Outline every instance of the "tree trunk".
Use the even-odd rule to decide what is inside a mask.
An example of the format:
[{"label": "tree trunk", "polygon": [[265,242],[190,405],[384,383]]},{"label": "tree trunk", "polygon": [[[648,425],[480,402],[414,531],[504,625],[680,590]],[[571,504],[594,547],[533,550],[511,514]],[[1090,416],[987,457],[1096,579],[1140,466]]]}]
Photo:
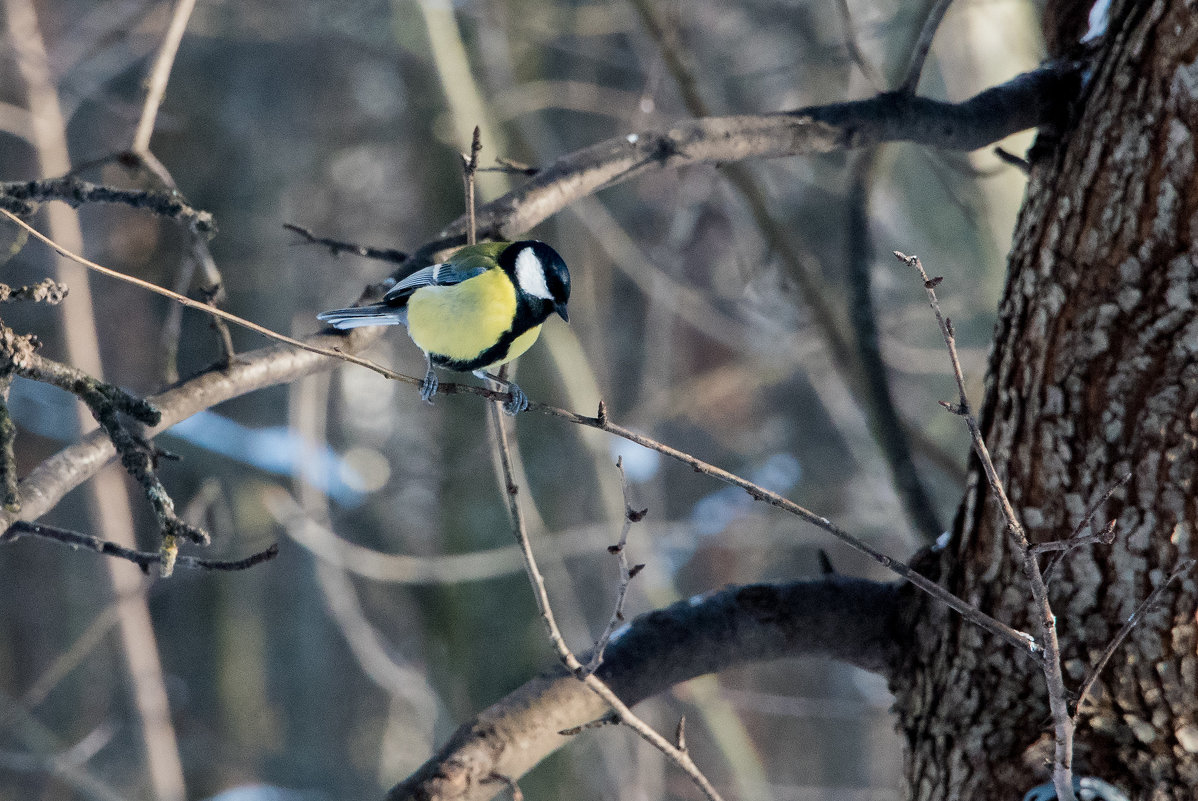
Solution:
[{"label": "tree trunk", "polygon": [[[1198,390],[1198,180],[1194,171],[1198,117],[1198,11],[1192,1],[1115,2],[1110,36],[1097,58],[1073,122],[1033,165],[1025,205],[1016,231],[980,423],[1000,474],[1033,543],[1068,538],[1090,507],[1126,474],[1133,476],[1096,515],[1095,528],[1117,519],[1117,541],[1076,548],[1061,561],[1049,585],[1062,645],[1066,678],[1076,690],[1100,653],[1141,601],[1184,560],[1195,556]],[[908,665],[896,689],[901,728],[908,739],[908,794],[915,799],[1013,799],[1050,776],[1051,728],[1043,679],[1033,662],[942,608],[913,596],[917,609]],[[1075,768],[1124,788],[1133,799],[1193,799],[1198,782],[1198,658],[1196,654],[1195,575],[1175,582],[1112,657],[1079,720]],[[950,590],[1020,629],[1033,633],[1027,585],[984,477],[976,464],[950,547],[926,559]]]}]

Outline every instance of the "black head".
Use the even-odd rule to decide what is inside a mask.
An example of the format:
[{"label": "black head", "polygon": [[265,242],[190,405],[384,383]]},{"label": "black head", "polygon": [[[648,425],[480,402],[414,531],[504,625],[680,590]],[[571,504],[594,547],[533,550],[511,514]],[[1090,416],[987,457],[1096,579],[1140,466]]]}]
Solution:
[{"label": "black head", "polygon": [[543,308],[545,316],[555,311],[568,322],[567,305],[570,293],[570,277],[568,269],[560,255],[551,246],[539,241],[528,240],[511,243],[498,258],[502,268],[509,273],[522,296],[531,304]]}]

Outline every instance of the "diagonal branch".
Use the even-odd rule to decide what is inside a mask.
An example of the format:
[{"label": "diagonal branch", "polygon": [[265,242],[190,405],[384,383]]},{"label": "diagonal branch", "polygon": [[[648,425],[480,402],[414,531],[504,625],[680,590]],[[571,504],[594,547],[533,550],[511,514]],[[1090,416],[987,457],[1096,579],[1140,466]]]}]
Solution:
[{"label": "diagonal branch", "polygon": [[[551,607],[544,580],[534,556],[518,497],[519,489],[513,477],[511,453],[504,421],[496,404],[488,407],[489,421],[500,460],[514,536],[518,543],[538,608],[551,642],[561,661],[573,677],[610,708],[612,716],[622,724],[629,727],[689,776],[708,801],[723,801],[722,797],[687,752],[680,738],[677,745],[671,743],[631,711],[618,694],[578,659],[564,640]],[[519,796],[515,776],[497,768],[487,774],[487,781],[499,776]]]},{"label": "diagonal branch", "polygon": [[[599,429],[636,443],[682,462],[703,473],[745,490],[753,497],[797,516],[831,534],[957,611],[970,621],[985,628],[1025,652],[1037,657],[1040,646],[1028,635],[1015,630],[955,596],[938,584],[913,570],[907,565],[882,553],[825,518],[784,497],[681,451],[609,422],[602,400],[595,418],[534,402],[529,407],[575,423]],[[108,460],[102,445],[80,443],[62,451],[40,466],[28,479],[31,493],[40,492],[35,479],[50,484],[56,497],[39,496],[40,506],[24,506],[21,519],[33,520],[53,507],[61,496],[87,478]],[[366,367],[395,380],[417,385],[419,380],[395,372],[347,352],[349,348],[365,346],[370,333],[352,334],[345,338],[348,348],[315,344],[324,337],[309,337],[305,342],[284,336],[214,307],[200,305],[204,310],[312,354],[336,358]],[[102,273],[133,283],[186,304],[195,302],[149,283],[119,273],[66,251],[12,214],[0,208],[0,215],[5,215],[64,255]],[[290,379],[271,376],[261,385],[222,387],[229,395],[196,407],[174,420],[160,402],[182,387],[148,400],[160,410],[163,428],[217,402],[269,385]],[[506,395],[486,388],[457,384],[440,386],[441,393],[469,392],[496,400],[506,399]],[[251,360],[244,356],[236,364],[194,379],[184,386],[216,376],[241,373]],[[6,530],[17,518],[13,512],[0,513],[0,530]],[[322,366],[318,363],[306,362],[306,370],[315,371]],[[26,487],[23,482],[19,488],[23,496]],[[45,467],[47,475],[37,475]],[[293,379],[307,373],[292,374]],[[270,354],[269,349],[256,354]]]},{"label": "diagonal branch", "polygon": [[[1070,65],[1052,64],[1016,77],[960,103],[936,101],[898,92],[885,93],[866,99],[771,114],[712,117],[682,121],[666,129],[634,133],[600,142],[563,156],[519,188],[477,209],[478,238],[511,239],[582,197],[649,172],[693,164],[721,164],[749,159],[809,155],[855,149],[887,142],[905,141],[944,149],[971,150],[991,144],[1007,136],[1054,120],[1077,83]],[[467,220],[464,215],[441,231],[441,239],[425,246],[420,254],[464,242]]]},{"label": "diagonal branch", "polygon": [[[698,600],[687,600],[638,617],[614,636],[596,675],[629,707],[682,681],[744,663],[804,655],[825,655],[885,675],[896,661],[899,647],[896,637],[901,631],[897,585],[836,576],[817,581],[732,587]],[[501,789],[489,778],[498,775],[515,781],[543,758],[570,741],[560,732],[603,718],[609,711],[603,700],[561,667],[534,679],[460,727],[440,751],[388,794],[388,801],[484,801]]]}]

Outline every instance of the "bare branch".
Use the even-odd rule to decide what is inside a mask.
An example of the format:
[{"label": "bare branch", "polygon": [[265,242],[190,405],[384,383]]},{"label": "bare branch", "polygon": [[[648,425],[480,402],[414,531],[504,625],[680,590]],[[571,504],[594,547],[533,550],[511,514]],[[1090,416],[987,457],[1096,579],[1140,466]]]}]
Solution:
[{"label": "bare branch", "polygon": [[196,0],[177,0],[172,16],[151,72],[146,82],[146,97],[131,148],[134,153],[144,153],[148,152],[158,110],[165,95],[166,87],[178,49]]},{"label": "bare branch", "polygon": [[[571,651],[560,631],[550,604],[544,581],[532,550],[519,501],[504,420],[497,405],[491,404],[488,410],[503,473],[505,494],[507,499],[514,533],[520,547],[538,608],[550,640],[562,662],[572,675],[589,690],[604,701],[621,723],[632,729],[687,774],[710,801],[723,801],[721,796],[687,753],[672,744],[636,715],[607,684],[587,669]],[[516,777],[505,771],[492,771],[490,775],[512,776],[513,783]]]},{"label": "bare branch", "polygon": [[[559,160],[519,190],[483,207],[481,217],[483,230],[520,231],[595,189],[632,177],[646,169],[689,161],[726,160],[854,147],[885,139],[933,140],[951,146],[964,146],[982,133],[993,134],[996,126],[1016,131],[1040,121],[1067,83],[1068,73],[1058,68],[1047,68],[1021,76],[957,106],[888,94],[865,101],[814,108],[790,114],[697,120],[643,140],[635,135],[585,148]],[[967,617],[1035,657],[1038,646],[1032,638],[984,614],[901,563],[873,549],[829,521],[788,500],[683,453],[597,419],[534,403],[540,410],[576,423],[592,426],[645,445],[743,489],[818,526],[892,570]],[[303,350],[356,363],[395,380],[417,385],[420,381],[349,354],[369,341],[371,335],[356,333],[330,342],[348,343],[344,349],[328,348],[283,336],[215,308],[197,304],[203,310]],[[48,470],[52,461],[60,472],[55,478],[38,471],[29,479],[47,480],[62,491],[79,483],[96,465],[84,459],[67,466],[55,460],[68,454],[77,459],[84,454],[68,448],[42,466]],[[68,253],[18,220],[23,226],[67,256],[111,276],[129,280],[184,303],[195,303],[173,292],[125,276]],[[441,386],[442,393],[467,392],[498,400],[506,396],[486,388],[450,384]],[[414,261],[449,244],[445,238],[422,246]],[[94,459],[104,452],[94,441],[79,444]],[[254,379],[249,386],[227,387],[228,397],[260,387]],[[323,366],[303,359],[292,364],[306,372]],[[271,372],[270,383],[286,380],[284,370]],[[225,372],[245,376],[238,363]],[[934,119],[938,120],[935,137],[928,133]],[[185,386],[194,391],[200,386],[190,381]]]},{"label": "bare branch", "polygon": [[[953,150],[973,150],[1057,118],[1065,95],[1074,92],[1073,69],[1058,65],[1050,65],[1016,77],[960,103],[948,103],[897,93],[886,93],[867,99],[770,114],[704,118],[682,121],[669,128],[632,133],[577,150],[558,159],[519,188],[478,209],[477,224],[480,238],[511,239],[584,196],[649,172],[700,163],[723,164],[754,158],[776,158],[861,148],[886,142],[907,141]],[[420,254],[464,241],[468,221],[463,216],[442,230],[440,239],[421,248]]]},{"label": "bare branch", "polygon": [[[181,536],[194,542],[207,545],[210,538],[206,532],[185,522],[175,514],[173,502],[157,477],[158,450],[130,429],[120,417],[125,415],[145,424],[154,425],[160,421],[160,413],[152,404],[117,387],[100,381],[73,367],[44,358],[35,352],[38,344],[32,335],[18,335],[0,322],[0,373],[6,380],[16,375],[52,385],[76,395],[86,406],[113,444],[126,471],[138,481],[155,512],[163,537],[161,568],[163,577],[169,576],[173,568],[173,557],[177,552],[177,538]],[[20,510],[20,495],[12,485],[13,466],[10,460],[3,469],[6,476],[6,510],[14,513]],[[4,422],[0,420],[0,435],[10,443],[2,456],[11,456],[12,424],[4,408]]]},{"label": "bare branch", "polygon": [[882,91],[886,83],[878,70],[866,56],[857,38],[856,29],[847,0],[837,0],[837,8],[844,30],[844,43],[852,62],[856,65],[866,80],[875,91]]},{"label": "bare branch", "polygon": [[629,488],[621,457],[617,459],[616,466],[621,478],[621,485],[625,506],[622,526],[619,538],[616,544],[608,547],[608,551],[616,557],[619,570],[619,581],[616,600],[612,614],[603,633],[598,640],[585,667],[587,673],[594,673],[602,662],[604,652],[616,628],[624,622],[623,608],[628,590],[635,575],[640,572],[644,565],[630,566],[626,551],[627,539],[633,523],[643,520],[648,510],[634,510],[629,499]]},{"label": "bare branch", "polygon": [[1043,572],[1047,583],[1060,561],[1074,548],[1087,544],[1098,543],[1109,545],[1114,541],[1116,521],[1112,520],[1101,530],[1089,536],[1082,536],[1082,532],[1091,522],[1099,510],[1112,496],[1120,488],[1130,481],[1132,474],[1128,473],[1113,485],[1096,501],[1087,509],[1067,540],[1047,543],[1040,543],[1032,547],[1032,553],[1037,554],[1053,550],[1061,551],[1046,567]]},{"label": "bare branch", "polygon": [[[283,335],[207,303],[197,301],[154,284],[103,266],[82,257],[62,247],[7,210],[0,207],[0,214],[4,215],[61,255],[97,272],[171,299],[180,304],[232,323],[279,342],[320,355],[357,364],[393,380],[417,385],[421,382],[415,378],[397,373],[370,361],[354,356],[347,348],[319,346]],[[342,337],[332,341],[340,342],[351,337]],[[375,332],[374,337],[380,336],[381,332]],[[364,339],[372,339],[369,334]]]},{"label": "bare branch", "polygon": [[473,130],[470,152],[462,155],[462,161],[466,212],[468,220],[467,235],[467,245],[474,245],[477,241],[476,214],[476,176],[478,169],[478,155],[482,148],[481,141],[481,129],[478,125]]},{"label": "bare branch", "polygon": [[[1037,655],[1038,646],[1031,637],[996,620],[951,594],[941,586],[917,573],[903,563],[883,554],[824,518],[779,495],[683,452],[608,422],[601,403],[598,417],[592,418],[539,403],[531,403],[529,407],[572,422],[604,430],[680,461],[699,471],[746,490],[753,497],[790,512],[823,529],[860,552],[864,553],[971,620],[1033,656]],[[394,372],[336,347],[330,348],[290,338],[211,306],[201,304],[157,286],[103,267],[63,249],[9,212],[0,210],[36,237],[64,255],[104,274],[124,280],[189,305],[305,351],[361,365],[392,379],[415,385],[420,385],[419,379]],[[109,459],[101,444],[85,441],[66,449],[42,464],[26,481],[48,481],[54,490],[41,497],[54,496],[53,503]],[[506,400],[508,395],[487,388],[458,384],[443,384],[438,390],[443,394],[468,392],[496,400]],[[194,401],[203,396],[200,385],[220,383],[210,375],[200,377],[155,399],[155,404],[162,410],[160,399],[181,392],[195,393]],[[272,351],[258,351],[256,360],[245,356],[225,370],[220,376],[245,375],[247,365],[273,361]],[[266,385],[252,382],[248,385],[224,386],[225,399]],[[286,365],[280,363],[281,369],[266,379],[270,384],[291,380],[304,373],[288,374]],[[370,334],[355,334],[329,341],[357,343],[363,348]],[[39,505],[33,509],[26,509],[29,519],[35,519],[51,507]],[[200,405],[173,419],[164,419],[165,426],[208,406]],[[305,360],[301,369],[308,371],[320,369],[320,363]],[[5,528],[16,518],[7,512],[0,520]]]},{"label": "bare branch", "polygon": [[[158,431],[218,402],[267,386],[286,382],[331,365],[310,357],[314,354],[359,364],[392,379],[419,386],[419,379],[398,373],[351,354],[349,349],[365,347],[382,329],[363,329],[349,336],[309,337],[307,341],[294,340],[234,315],[90,262],[60,247],[15,216],[0,210],[60,253],[98,271],[132,283],[223,318],[306,352],[310,356],[284,350],[266,349],[245,355],[222,372],[202,375],[149,400],[163,415]],[[899,561],[883,554],[834,524],[786,498],[678,450],[610,422],[601,403],[598,417],[593,418],[540,403],[530,403],[529,407],[574,423],[606,431],[666,455],[720,480],[746,490],[751,496],[798,516],[819,527],[903,577],[969,619],[1035,657],[1038,646],[1032,638],[981,612]],[[22,517],[34,520],[54,506],[62,496],[97,471],[113,454],[104,441],[92,434],[48,459],[19,485],[25,502]],[[452,383],[439,386],[441,394],[465,392],[500,401],[508,400],[508,394],[482,387]],[[16,516],[10,512],[0,515],[0,530],[12,524]]]},{"label": "bare branch", "polygon": [[909,94],[914,94],[922,75],[924,65],[931,48],[935,35],[952,0],[938,0],[926,19],[918,39],[912,51],[905,77],[897,91]]},{"label": "bare branch", "polygon": [[873,274],[874,241],[869,210],[869,203],[877,150],[862,150],[849,162],[848,215],[844,240],[846,266],[848,270],[847,289],[855,356],[861,367],[862,396],[867,400],[865,409],[870,418],[874,436],[890,470],[895,489],[906,515],[917,535],[927,542],[934,540],[944,529],[931,496],[915,464],[910,440],[894,399],[888,368],[882,353],[878,311],[874,301]]},{"label": "bare branch", "polygon": [[396,249],[371,247],[318,236],[308,229],[295,224],[283,223],[284,228],[298,234],[309,243],[326,247],[334,257],[338,256],[342,253],[350,253],[367,258],[387,261],[402,264],[409,259],[409,254]]},{"label": "bare branch", "polygon": [[154,192],[143,190],[122,189],[93,183],[69,175],[64,177],[30,181],[0,183],[0,208],[19,215],[29,215],[39,204],[55,200],[62,201],[75,208],[86,203],[115,203],[142,210],[183,223],[191,230],[206,237],[215,234],[216,226],[210,213],[189,206],[177,192]]},{"label": "bare branch", "polygon": [[[100,538],[60,528],[23,521],[18,521],[0,536],[0,543],[10,542],[26,536],[32,536],[58,542],[73,548],[85,548],[100,554],[127,560],[136,564],[146,573],[152,565],[162,565],[165,558],[161,552],[147,552],[130,549]],[[181,555],[175,556],[173,560],[175,567],[222,571],[241,571],[272,559],[278,555],[278,544],[273,544],[266,549],[239,560],[213,560]]]},{"label": "bare branch", "polygon": [[1114,653],[1131,632],[1142,620],[1145,614],[1156,605],[1164,591],[1175,581],[1193,570],[1198,561],[1191,559],[1182,562],[1160,585],[1155,588],[1133,612],[1121,628],[1111,640],[1083,682],[1078,692],[1073,715],[1075,721],[1094,684]]},{"label": "bare branch", "polygon": [[1048,599],[1047,588],[1036,557],[1006,493],[1004,485],[991,458],[978,424],[971,411],[958,355],[951,320],[943,316],[935,291],[942,278],[929,278],[918,257],[905,255],[895,250],[894,255],[918,271],[948,350],[959,394],[956,406],[942,402],[947,409],[963,418],[970,433],[974,450],[980,460],[993,494],[999,505],[1009,535],[1022,562],[1037,613],[1035,617],[1040,631],[1040,644],[1043,650],[1041,665],[1047,686],[1049,703],[1055,731],[1055,750],[1053,780],[1060,801],[1076,801],[1072,777],[1072,763],[1074,722],[1068,708],[1068,694],[1064,683],[1055,617]]},{"label": "bare branch", "polygon": [[[840,577],[812,581],[731,587],[701,598],[683,601],[635,618],[611,643],[596,675],[629,706],[697,676],[725,670],[736,665],[803,655],[823,655],[886,675],[898,663],[903,629],[899,585]],[[570,736],[608,718],[608,705],[562,667],[536,678],[462,725],[436,755],[388,793],[388,801],[483,801],[495,793],[481,782],[494,772],[517,780],[541,759],[570,742]]]},{"label": "bare branch", "polygon": [[[995,619],[962,600],[902,562],[882,553],[829,520],[782,496],[741,477],[658,441],[611,422],[600,404],[599,416],[592,418],[536,402],[530,402],[529,408],[582,425],[608,432],[683,463],[694,470],[746,491],[751,497],[794,515],[832,535],[853,549],[864,554],[962,615],[965,619],[984,628],[1035,659],[1040,659],[1040,647],[1034,638]],[[504,400],[505,394],[488,391],[493,400]]]}]

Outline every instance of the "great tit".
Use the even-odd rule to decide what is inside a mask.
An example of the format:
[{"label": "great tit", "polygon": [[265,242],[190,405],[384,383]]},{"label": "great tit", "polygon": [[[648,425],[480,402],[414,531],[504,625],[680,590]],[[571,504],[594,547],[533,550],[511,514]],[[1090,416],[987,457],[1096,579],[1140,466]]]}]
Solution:
[{"label": "great tit", "polygon": [[406,325],[411,338],[425,354],[427,370],[421,385],[421,398],[430,404],[439,384],[433,366],[471,373],[507,388],[511,397],[503,409],[512,416],[527,408],[528,399],[515,383],[497,378],[491,371],[523,354],[535,342],[546,319],[555,312],[568,323],[567,304],[570,292],[570,277],[566,264],[557,252],[544,242],[530,240],[514,242],[491,242],[463,247],[453,252],[445,262],[428,266],[399,281],[377,304],[322,312],[317,318],[341,330],[373,325]]}]

